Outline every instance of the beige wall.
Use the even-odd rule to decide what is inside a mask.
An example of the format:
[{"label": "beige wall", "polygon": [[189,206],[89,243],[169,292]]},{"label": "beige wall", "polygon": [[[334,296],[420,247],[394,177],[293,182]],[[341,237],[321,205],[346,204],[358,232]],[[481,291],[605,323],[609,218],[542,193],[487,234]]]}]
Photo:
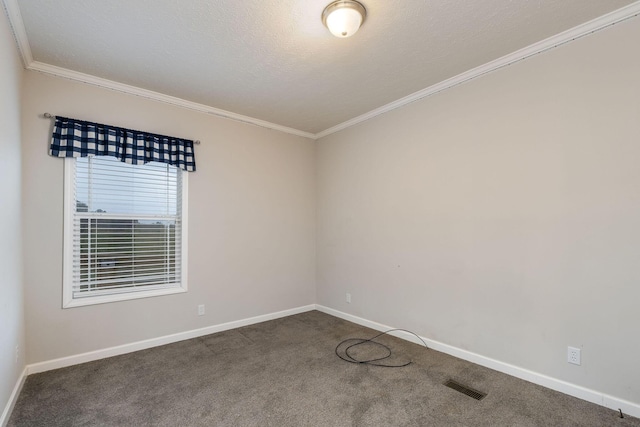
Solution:
[{"label": "beige wall", "polygon": [[[153,101],[33,72],[26,72],[23,105],[23,147],[25,278],[25,301],[27,325],[28,362],[33,363],[185,331],[311,304],[315,301],[315,184],[314,141]],[[197,172],[189,174],[189,293],[61,310],[62,276],[63,160],[47,155],[52,121],[41,117],[44,112],[199,140],[203,143],[196,147]],[[206,304],[206,316],[197,316],[197,304]]]},{"label": "beige wall", "polygon": [[[21,241],[21,211],[20,114],[20,93],[23,70],[5,11],[0,11],[0,415],[4,410],[12,391],[21,375],[25,365],[24,352],[24,330]],[[15,346],[19,346],[19,356],[17,362],[15,358]]]},{"label": "beige wall", "polygon": [[[640,58],[636,44],[640,37],[640,18],[635,18],[327,137],[317,143],[318,190],[317,303],[381,323],[409,329],[434,340],[640,404],[640,382],[638,378],[640,297]],[[582,348],[582,367],[567,364],[567,345]],[[344,303],[347,290],[352,296],[352,304]]]},{"label": "beige wall", "polygon": [[[305,139],[63,79],[22,71],[5,18],[0,19],[0,120],[1,180],[17,186],[2,186],[1,224],[0,403],[6,402],[25,361],[13,362],[15,344],[25,348],[21,283],[24,279],[28,363],[35,363],[310,304],[314,302],[378,322],[408,328],[434,340],[634,402],[640,402],[640,386],[634,375],[640,343],[637,339],[639,288],[638,245],[640,238],[640,84],[640,57],[632,47],[640,37],[640,18],[636,18],[320,140],[317,146]],[[63,161],[46,155],[52,123],[40,116],[45,112],[202,140],[196,151],[199,171],[189,176],[189,293],[62,310],[62,195]],[[582,367],[566,364],[566,345],[583,349]],[[20,141],[20,86],[23,77],[22,147]],[[196,316],[197,304],[206,304],[207,315]],[[345,292],[352,293],[352,304],[344,303]],[[21,227],[24,261],[20,258]]]}]

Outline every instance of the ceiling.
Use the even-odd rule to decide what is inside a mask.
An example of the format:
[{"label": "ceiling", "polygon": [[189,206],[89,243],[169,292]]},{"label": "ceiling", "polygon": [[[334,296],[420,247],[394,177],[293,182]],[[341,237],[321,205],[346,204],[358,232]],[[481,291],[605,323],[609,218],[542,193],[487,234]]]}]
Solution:
[{"label": "ceiling", "polygon": [[[310,134],[317,134],[409,95],[630,4],[632,0],[509,0],[458,1],[452,0],[361,0],[369,14],[363,26],[352,38],[340,39],[332,36],[321,22],[321,13],[330,0],[108,0],[62,0],[45,2],[36,0],[4,0],[22,51],[29,50],[34,62],[51,65],[174,97]],[[24,25],[24,40],[20,41],[20,25]]]}]

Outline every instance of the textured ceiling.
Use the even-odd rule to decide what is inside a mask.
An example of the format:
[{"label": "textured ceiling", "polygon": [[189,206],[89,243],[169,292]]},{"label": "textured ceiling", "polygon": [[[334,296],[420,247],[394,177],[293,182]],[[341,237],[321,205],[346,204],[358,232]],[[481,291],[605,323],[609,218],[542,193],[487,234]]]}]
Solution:
[{"label": "textured ceiling", "polygon": [[34,60],[195,102],[307,132],[317,133],[410,94],[629,4],[633,0],[495,0],[463,1],[441,0],[361,0],[369,12],[366,21],[356,36],[344,39],[334,38],[321,23],[321,12],[331,0],[100,0],[17,0]]}]

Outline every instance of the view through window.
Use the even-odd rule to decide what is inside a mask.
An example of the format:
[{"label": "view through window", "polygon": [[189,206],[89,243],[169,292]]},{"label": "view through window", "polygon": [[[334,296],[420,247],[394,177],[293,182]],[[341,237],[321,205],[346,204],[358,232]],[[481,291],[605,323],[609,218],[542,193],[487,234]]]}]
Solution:
[{"label": "view through window", "polygon": [[182,219],[183,173],[179,168],[163,163],[150,162],[144,165],[133,165],[122,162],[112,156],[71,158],[74,173],[67,175],[73,182],[68,185],[73,195],[68,201],[74,205],[68,207],[72,217],[67,219],[67,224],[71,224],[72,233],[66,232],[69,259],[65,265],[70,271],[65,284],[67,299],[70,306],[130,298],[124,294],[137,294],[132,297],[150,296],[149,292],[155,293],[173,289],[182,289],[183,268],[182,235],[184,223]]}]

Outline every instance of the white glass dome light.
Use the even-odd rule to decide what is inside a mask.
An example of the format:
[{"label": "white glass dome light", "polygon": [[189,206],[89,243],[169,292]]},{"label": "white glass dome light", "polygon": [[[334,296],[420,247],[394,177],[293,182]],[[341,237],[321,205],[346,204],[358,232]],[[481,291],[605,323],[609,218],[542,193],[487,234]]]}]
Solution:
[{"label": "white glass dome light", "polygon": [[366,10],[362,4],[354,0],[340,0],[330,3],[324,10],[322,16],[322,20],[324,24],[334,36],[342,38],[349,37],[356,33],[364,21],[366,14]]}]

